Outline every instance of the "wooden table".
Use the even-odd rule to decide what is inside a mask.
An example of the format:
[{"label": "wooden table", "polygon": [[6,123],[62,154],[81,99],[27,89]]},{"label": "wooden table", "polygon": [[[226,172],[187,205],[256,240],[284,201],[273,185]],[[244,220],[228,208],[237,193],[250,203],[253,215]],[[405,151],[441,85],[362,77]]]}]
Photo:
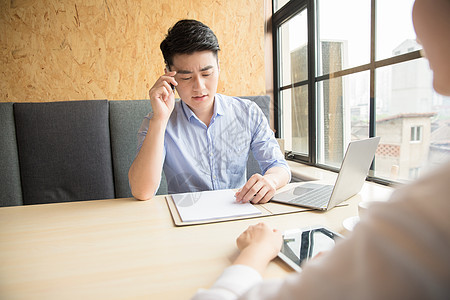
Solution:
[{"label": "wooden table", "polygon": [[[189,299],[200,287],[209,287],[221,273],[234,259],[238,252],[235,243],[236,237],[250,225],[262,220],[281,230],[319,224],[341,233],[347,234],[342,226],[343,220],[348,217],[357,215],[357,203],[362,200],[385,200],[392,190],[372,183],[366,183],[361,193],[346,201],[350,205],[343,207],[337,207],[327,212],[303,212],[277,216],[193,226],[175,227],[163,196],[158,196],[148,201],[139,201],[132,199],[116,199],[0,208],[0,299]],[[274,259],[264,274],[265,278],[281,277],[292,271],[279,259]]]}]

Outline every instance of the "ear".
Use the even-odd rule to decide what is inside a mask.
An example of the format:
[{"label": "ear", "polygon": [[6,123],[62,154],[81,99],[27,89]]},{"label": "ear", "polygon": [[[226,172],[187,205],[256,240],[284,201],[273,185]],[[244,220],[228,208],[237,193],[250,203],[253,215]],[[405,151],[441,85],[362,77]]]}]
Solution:
[{"label": "ear", "polygon": [[171,71],[170,68],[171,67],[166,65],[164,69],[164,72],[167,73]]},{"label": "ear", "polygon": [[220,74],[220,61],[218,58],[217,61],[218,71]]}]

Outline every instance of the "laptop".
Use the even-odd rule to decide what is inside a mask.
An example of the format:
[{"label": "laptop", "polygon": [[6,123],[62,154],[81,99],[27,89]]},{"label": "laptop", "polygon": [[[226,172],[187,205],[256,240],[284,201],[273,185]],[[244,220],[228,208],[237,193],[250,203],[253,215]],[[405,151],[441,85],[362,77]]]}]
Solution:
[{"label": "laptop", "polygon": [[361,189],[363,185],[381,137],[374,137],[366,139],[350,142],[343,160],[338,176],[334,185],[328,185],[311,182],[305,182],[287,191],[274,195],[271,201],[287,204],[311,208],[319,210],[327,210],[331,209],[337,205],[358,193]]}]

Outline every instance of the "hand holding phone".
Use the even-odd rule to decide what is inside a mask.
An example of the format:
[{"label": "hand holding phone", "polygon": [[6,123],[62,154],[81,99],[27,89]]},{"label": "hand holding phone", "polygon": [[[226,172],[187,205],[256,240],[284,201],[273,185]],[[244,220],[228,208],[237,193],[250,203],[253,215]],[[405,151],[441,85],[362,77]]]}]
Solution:
[{"label": "hand holding phone", "polygon": [[168,120],[169,117],[174,107],[175,97],[174,88],[177,84],[177,83],[174,77],[176,73],[175,71],[167,72],[160,77],[158,79],[153,86],[149,91],[149,95],[153,111],[153,118]]}]

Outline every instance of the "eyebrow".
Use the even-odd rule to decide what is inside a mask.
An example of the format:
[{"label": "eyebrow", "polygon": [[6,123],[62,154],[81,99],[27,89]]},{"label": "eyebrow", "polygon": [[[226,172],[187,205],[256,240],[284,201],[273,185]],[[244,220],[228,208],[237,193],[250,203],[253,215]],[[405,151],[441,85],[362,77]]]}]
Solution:
[{"label": "eyebrow", "polygon": [[[177,74],[192,74],[193,72],[194,71],[184,70],[179,70],[178,69]],[[200,72],[206,71],[211,69],[214,67],[211,65],[207,65],[209,66],[206,66],[201,69],[200,68]]]}]

